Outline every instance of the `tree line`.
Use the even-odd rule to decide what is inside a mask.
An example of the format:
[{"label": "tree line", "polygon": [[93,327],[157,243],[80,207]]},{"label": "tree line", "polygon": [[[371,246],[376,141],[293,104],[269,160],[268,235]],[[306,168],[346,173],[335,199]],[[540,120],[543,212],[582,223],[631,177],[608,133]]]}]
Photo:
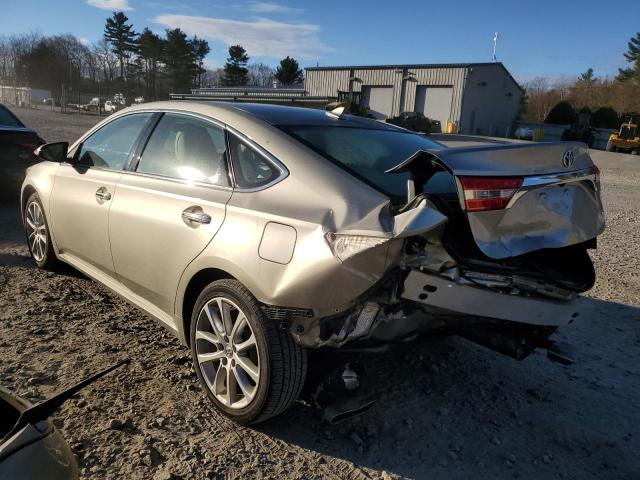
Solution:
[{"label": "tree line", "polygon": [[630,116],[640,113],[640,32],[629,40],[625,57],[629,64],[627,68],[621,68],[616,78],[601,78],[596,76],[593,69],[589,68],[577,78],[564,78],[551,82],[543,77],[537,77],[524,84],[525,94],[521,111],[521,117],[526,120],[559,124],[569,124],[575,122],[580,113],[591,114],[591,125],[595,127],[617,129],[622,121],[627,121]]},{"label": "tree line", "polygon": [[196,36],[190,37],[179,28],[166,30],[161,36],[146,28],[138,34],[124,12],[114,12],[106,21],[102,38],[91,45],[70,34],[46,36],[36,33],[0,37],[0,85],[25,86],[50,90],[55,98],[60,98],[62,91],[124,93],[129,102],[138,95],[150,100],[166,98],[172,93],[187,93],[194,88],[225,86],[271,87],[276,82],[281,85],[295,85],[303,82],[303,73],[296,60],[287,56],[276,69],[263,63],[249,63],[250,57],[240,44],[229,47],[227,60],[223,68],[212,70],[205,68],[205,59],[211,50],[207,41]]}]

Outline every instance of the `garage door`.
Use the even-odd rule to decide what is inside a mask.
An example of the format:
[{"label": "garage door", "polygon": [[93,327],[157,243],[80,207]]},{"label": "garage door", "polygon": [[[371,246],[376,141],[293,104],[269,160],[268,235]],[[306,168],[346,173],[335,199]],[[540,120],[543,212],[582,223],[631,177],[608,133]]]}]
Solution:
[{"label": "garage door", "polygon": [[452,121],[451,114],[453,94],[453,87],[448,86],[442,87],[422,86],[418,86],[416,90],[416,96],[415,111],[423,113],[426,117],[440,121],[443,131],[447,120]]},{"label": "garage door", "polygon": [[372,114],[378,119],[385,119],[391,116],[393,105],[393,87],[378,87],[364,86],[362,89],[362,97],[364,105],[369,107]]}]

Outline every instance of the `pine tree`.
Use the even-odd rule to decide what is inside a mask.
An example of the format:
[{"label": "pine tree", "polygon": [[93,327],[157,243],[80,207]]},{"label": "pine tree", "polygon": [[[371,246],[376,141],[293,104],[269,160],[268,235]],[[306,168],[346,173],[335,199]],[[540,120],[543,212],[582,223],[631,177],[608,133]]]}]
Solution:
[{"label": "pine tree", "polygon": [[144,64],[145,94],[148,98],[157,98],[157,84],[159,69],[159,64],[162,60],[165,41],[155,34],[146,27],[139,38],[139,44],[138,53]]},{"label": "pine tree", "polygon": [[302,83],[304,76],[302,69],[300,69],[298,61],[288,56],[281,60],[274,77],[283,85],[293,85]]},{"label": "pine tree", "polygon": [[104,34],[104,38],[111,44],[113,53],[118,57],[120,68],[120,78],[125,79],[125,63],[137,49],[137,35],[131,24],[127,24],[128,18],[123,12],[114,12],[112,16],[106,20]]},{"label": "pine tree", "polygon": [[593,69],[592,68],[588,68],[585,72],[580,75],[578,79],[578,83],[582,84],[584,86],[591,86],[595,83],[597,79],[595,78]]},{"label": "pine tree", "polygon": [[177,28],[172,30],[167,30],[164,52],[164,62],[166,66],[166,72],[169,82],[169,87],[173,93],[179,93],[187,91],[191,88],[196,71],[195,56],[192,44],[188,41],[185,33],[181,29]]},{"label": "pine tree", "polygon": [[199,39],[196,35],[190,41],[194,53],[195,71],[195,80],[194,82],[196,86],[201,87],[202,80],[202,76],[205,71],[204,66],[204,59],[210,51],[210,47],[207,41],[203,39]]},{"label": "pine tree", "polygon": [[640,32],[638,32],[635,37],[630,38],[628,45],[628,51],[624,55],[627,60],[631,65],[631,68],[619,69],[619,74],[617,78],[622,81],[632,79],[640,81]]},{"label": "pine tree", "polygon": [[248,82],[248,70],[246,66],[249,59],[245,49],[239,45],[229,47],[229,56],[225,64],[224,69],[223,85],[228,86],[245,86]]}]

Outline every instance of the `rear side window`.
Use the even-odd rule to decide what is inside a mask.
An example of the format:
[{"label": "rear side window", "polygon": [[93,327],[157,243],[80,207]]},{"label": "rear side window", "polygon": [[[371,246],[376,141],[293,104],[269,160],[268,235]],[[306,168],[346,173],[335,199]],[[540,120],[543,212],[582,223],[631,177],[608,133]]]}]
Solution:
[{"label": "rear side window", "polygon": [[4,107],[0,105],[0,126],[21,127],[25,127],[9,110]]},{"label": "rear side window", "polygon": [[262,155],[234,135],[230,133],[229,140],[235,180],[238,187],[246,189],[254,189],[268,184],[278,178],[280,171],[269,161]]},{"label": "rear side window", "polygon": [[214,185],[229,186],[229,180],[226,167],[226,150],[225,133],[223,129],[209,122],[192,117],[178,114],[164,114],[152,134],[145,148],[137,168],[138,172],[180,179],[209,183]]},{"label": "rear side window", "polygon": [[82,142],[77,158],[80,164],[95,167],[116,170],[122,170],[138,138],[152,115],[151,113],[129,114],[105,125]]},{"label": "rear side window", "polygon": [[297,126],[281,126],[280,128],[296,139],[358,178],[387,194],[396,203],[404,203],[406,199],[406,185],[409,173],[387,174],[387,170],[397,165],[419,150],[440,149],[441,145],[424,136],[400,130],[363,128],[342,126],[314,126],[301,125]]}]

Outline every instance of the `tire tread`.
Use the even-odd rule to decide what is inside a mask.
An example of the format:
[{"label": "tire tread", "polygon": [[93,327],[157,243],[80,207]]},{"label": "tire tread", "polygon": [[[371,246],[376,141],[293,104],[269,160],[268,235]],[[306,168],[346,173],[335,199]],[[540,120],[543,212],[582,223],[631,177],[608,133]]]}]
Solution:
[{"label": "tire tread", "polygon": [[263,422],[282,413],[290,407],[300,395],[306,378],[307,366],[307,353],[305,349],[293,341],[292,337],[273,320],[264,314],[258,302],[248,289],[237,280],[229,279],[221,279],[210,284],[207,288],[214,287],[220,287],[234,292],[249,306],[258,319],[264,330],[265,338],[269,348],[269,389],[263,408],[257,416],[245,423],[255,424]]}]

